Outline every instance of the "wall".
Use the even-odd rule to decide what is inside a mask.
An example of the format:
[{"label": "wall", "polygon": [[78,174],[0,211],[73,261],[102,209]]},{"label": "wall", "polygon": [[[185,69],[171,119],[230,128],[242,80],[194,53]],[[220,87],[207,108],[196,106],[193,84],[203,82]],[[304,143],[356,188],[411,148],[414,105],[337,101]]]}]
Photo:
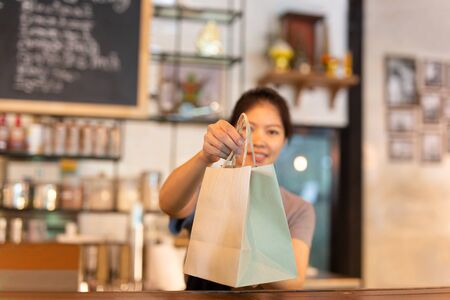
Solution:
[{"label": "wall", "polygon": [[[274,31],[278,25],[278,16],[287,10],[308,13],[325,15],[329,26],[330,52],[334,55],[342,57],[346,53],[347,9],[347,0],[309,0],[305,1],[287,0],[282,1],[266,0],[259,1],[250,0],[246,1],[245,64],[246,74],[244,82],[244,90],[253,87],[260,76],[269,70],[270,66],[264,57],[266,46],[267,33]],[[133,176],[142,171],[149,169],[160,170],[166,177],[169,171],[183,162],[201,149],[205,129],[207,125],[182,125],[175,127],[169,124],[161,124],[146,122],[126,122],[125,129],[125,142],[123,158],[118,166],[121,176]],[[291,115],[296,124],[344,127],[347,121],[346,110],[346,92],[342,91],[338,94],[335,108],[330,109],[328,105],[328,93],[325,89],[307,90],[303,92],[301,106],[293,107],[294,99],[292,88],[282,88],[281,92],[286,96],[291,106]],[[175,26],[172,20],[153,19],[151,40],[153,49],[169,50],[173,48],[175,36]],[[22,174],[39,175],[44,179],[48,178],[54,180],[58,177],[57,165],[51,169],[47,163],[42,171],[43,164],[33,164],[37,167],[31,171],[28,164],[15,164],[10,173],[13,178],[21,178]],[[196,38],[201,28],[201,23],[182,22],[182,28],[183,32],[182,47],[188,51],[194,51],[195,47],[193,42]],[[85,161],[80,163],[80,175],[94,175],[100,172],[112,174],[115,166],[108,162]],[[226,7],[227,1],[223,0],[207,1],[203,0],[192,0],[182,2],[191,6],[219,7]],[[150,69],[149,88],[152,93],[157,92],[158,65],[152,64]],[[227,101],[227,110],[230,111],[239,95],[238,86],[239,82],[233,82],[233,93]],[[153,100],[150,104],[150,113],[157,113],[157,103]],[[226,28],[221,26],[222,40],[227,40]],[[235,36],[239,36],[238,28],[235,27]],[[236,69],[232,75],[236,75]]]},{"label": "wall", "polygon": [[[276,28],[279,15],[288,10],[325,15],[329,23],[330,50],[333,55],[342,56],[346,53],[347,9],[347,0],[314,0],[303,1],[289,0],[281,1],[265,0],[259,1],[249,0],[246,7],[245,60],[246,75],[244,89],[252,88],[260,76],[271,67],[264,57],[267,34]],[[173,126],[147,123],[135,123],[129,122],[127,126],[127,143],[125,156],[121,164],[121,172],[127,172],[140,167],[161,169],[165,176],[172,167],[180,164],[201,149],[204,133],[206,126],[180,125],[177,130],[178,138],[174,163],[170,164],[170,134],[174,130]],[[328,107],[328,93],[323,89],[318,89],[314,91],[304,91],[301,108],[292,107],[291,115],[297,124],[308,124],[336,126],[343,126],[347,123],[346,108],[346,92],[339,93],[334,110]],[[166,21],[154,20],[153,27],[152,41],[161,49],[173,49],[175,31],[173,23]],[[182,42],[184,48],[190,50],[194,49],[193,43],[201,27],[195,24],[188,25],[186,21],[182,26],[184,36]],[[226,1],[220,0],[212,1],[193,0],[185,2],[192,5],[211,7],[222,7],[226,6]],[[234,94],[231,99],[227,99],[229,111],[238,98],[237,83],[234,81]],[[157,68],[153,68],[152,73],[155,78],[151,79],[151,89],[156,91],[156,79],[158,72]],[[293,92],[288,88],[283,91],[293,107]],[[140,133],[148,137],[148,141],[139,140]],[[223,33],[222,38],[226,38],[226,28],[220,27]],[[240,35],[236,27],[235,36]]]},{"label": "wall", "polygon": [[392,163],[387,160],[386,110],[384,103],[384,78],[383,59],[386,54],[403,54],[420,58],[432,58],[450,61],[450,41],[448,37],[450,2],[441,0],[422,1],[418,0],[369,0],[365,2],[364,77],[364,247],[363,251],[364,263],[364,276],[367,287],[392,287],[449,285],[450,276],[450,176],[450,162],[446,154],[441,164],[422,164],[417,157],[413,163]]}]

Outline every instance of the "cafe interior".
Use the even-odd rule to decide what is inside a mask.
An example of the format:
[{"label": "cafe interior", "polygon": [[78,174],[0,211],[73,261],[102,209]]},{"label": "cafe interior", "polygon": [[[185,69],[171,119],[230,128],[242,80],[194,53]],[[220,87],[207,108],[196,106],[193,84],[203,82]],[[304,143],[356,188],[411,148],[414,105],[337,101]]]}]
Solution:
[{"label": "cafe interior", "polygon": [[286,99],[295,131],[274,164],[279,185],[313,205],[316,221],[304,286],[290,296],[316,295],[321,299],[341,299],[338,291],[394,291],[393,299],[402,299],[402,291],[433,294],[438,300],[450,296],[450,282],[450,202],[450,126],[450,41],[448,37],[450,2],[441,0],[111,0],[0,0],[0,295],[56,295],[95,295],[101,293],[139,293],[151,299],[152,295],[173,295],[186,289],[183,267],[190,240],[189,231],[170,232],[168,215],[160,209],[159,190],[171,172],[201,150],[208,125],[229,118],[234,105],[243,91],[260,86],[272,87]]}]

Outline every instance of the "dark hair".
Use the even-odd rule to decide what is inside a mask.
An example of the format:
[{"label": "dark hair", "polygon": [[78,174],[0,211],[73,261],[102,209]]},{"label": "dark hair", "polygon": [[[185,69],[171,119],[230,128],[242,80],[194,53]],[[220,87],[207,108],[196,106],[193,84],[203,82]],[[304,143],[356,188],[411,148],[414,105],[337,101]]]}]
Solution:
[{"label": "dark hair", "polygon": [[277,92],[274,89],[266,87],[258,87],[249,90],[243,93],[237,102],[234,108],[230,119],[230,123],[235,126],[241,114],[242,113],[248,111],[256,105],[262,103],[267,103],[271,104],[278,110],[283,126],[286,139],[288,139],[291,137],[293,130],[288,106],[285,99]]}]

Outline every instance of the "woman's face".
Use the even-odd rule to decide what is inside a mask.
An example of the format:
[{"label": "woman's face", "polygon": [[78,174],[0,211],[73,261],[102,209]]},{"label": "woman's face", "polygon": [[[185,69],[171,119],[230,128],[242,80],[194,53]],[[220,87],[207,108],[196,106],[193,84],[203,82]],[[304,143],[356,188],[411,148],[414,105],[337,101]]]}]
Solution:
[{"label": "woman's face", "polygon": [[[254,147],[256,164],[258,166],[270,164],[274,163],[285,143],[285,136],[284,129],[278,109],[273,105],[267,102],[262,102],[257,104],[247,111],[246,112],[252,131],[252,139]],[[250,146],[248,145],[245,165],[252,165],[252,155]],[[237,157],[237,165],[242,163],[241,157]]]}]

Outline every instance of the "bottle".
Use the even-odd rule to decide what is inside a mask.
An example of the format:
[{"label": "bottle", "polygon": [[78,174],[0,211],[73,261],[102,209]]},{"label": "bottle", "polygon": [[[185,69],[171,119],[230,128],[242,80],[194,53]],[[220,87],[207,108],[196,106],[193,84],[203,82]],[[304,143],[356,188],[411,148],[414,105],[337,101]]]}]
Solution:
[{"label": "bottle", "polygon": [[29,126],[28,133],[28,152],[31,154],[42,154],[43,152],[43,126],[39,119],[37,119],[34,123]]},{"label": "bottle", "polygon": [[75,156],[79,154],[80,146],[80,132],[78,124],[76,124],[75,120],[72,120],[68,123],[67,128],[66,148],[66,152],[68,155]]},{"label": "bottle", "polygon": [[9,131],[6,122],[6,114],[4,113],[3,112],[0,116],[0,151],[6,151],[8,147],[8,137]]},{"label": "bottle", "polygon": [[114,123],[112,127],[109,130],[109,136],[108,155],[111,157],[117,158],[121,156],[121,130],[118,124]]},{"label": "bottle", "polygon": [[94,136],[93,132],[93,128],[90,123],[86,123],[81,129],[81,137],[80,148],[81,155],[86,156],[91,156],[93,153],[93,136]]},{"label": "bottle", "polygon": [[56,155],[64,155],[65,153],[66,133],[66,126],[64,122],[60,121],[59,121],[54,124],[53,133],[53,143],[54,141],[53,153]]},{"label": "bottle", "polygon": [[107,128],[103,123],[99,123],[95,128],[95,136],[94,151],[94,155],[98,157],[102,157],[106,156],[107,152],[108,142],[108,132]]},{"label": "bottle", "polygon": [[17,114],[16,117],[15,122],[15,126],[13,126],[10,130],[8,145],[10,151],[21,152],[27,151],[26,150],[27,146],[26,139],[26,131],[24,127],[22,127],[22,123],[21,119],[20,114]]},{"label": "bottle", "polygon": [[43,151],[44,155],[52,155],[53,153],[53,120],[51,119],[45,119],[47,120],[43,120],[42,125],[43,129],[42,136],[43,142],[42,140],[43,147]]}]

